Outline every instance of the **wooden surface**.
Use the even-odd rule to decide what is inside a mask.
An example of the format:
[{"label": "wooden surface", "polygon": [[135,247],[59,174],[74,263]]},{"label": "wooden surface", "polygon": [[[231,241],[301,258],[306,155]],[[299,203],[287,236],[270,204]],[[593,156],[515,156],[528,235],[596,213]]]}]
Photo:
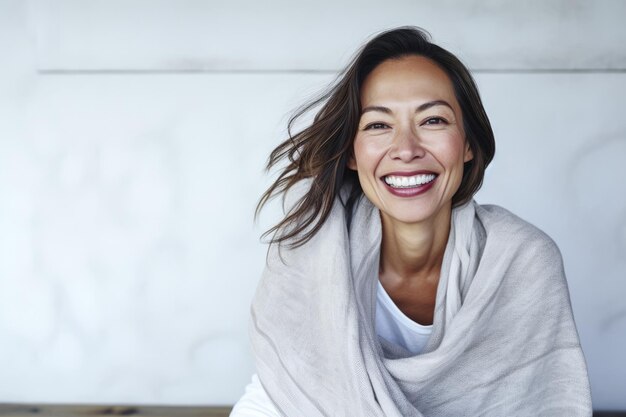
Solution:
[{"label": "wooden surface", "polygon": [[140,416],[163,417],[228,417],[231,407],[189,407],[146,406],[92,405],[55,405],[33,404],[0,404],[0,416],[7,417],[39,416],[44,417],[100,416]]},{"label": "wooden surface", "polygon": [[[228,417],[232,407],[197,407],[167,406],[131,406],[109,405],[55,405],[33,404],[0,404],[0,416],[7,417],[39,416],[44,417],[67,417],[90,416],[140,416],[163,417]],[[595,411],[593,417],[626,417],[626,412],[618,411]]]}]

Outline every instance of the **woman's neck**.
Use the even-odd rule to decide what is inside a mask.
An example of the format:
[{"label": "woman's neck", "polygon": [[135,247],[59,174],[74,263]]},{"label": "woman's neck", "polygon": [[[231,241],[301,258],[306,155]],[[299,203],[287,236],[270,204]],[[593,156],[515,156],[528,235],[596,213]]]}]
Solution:
[{"label": "woman's neck", "polygon": [[437,284],[450,229],[451,208],[440,211],[435,218],[418,223],[410,224],[399,222],[381,214],[383,232],[380,267],[380,275],[386,282],[398,284],[419,281],[427,281]]}]

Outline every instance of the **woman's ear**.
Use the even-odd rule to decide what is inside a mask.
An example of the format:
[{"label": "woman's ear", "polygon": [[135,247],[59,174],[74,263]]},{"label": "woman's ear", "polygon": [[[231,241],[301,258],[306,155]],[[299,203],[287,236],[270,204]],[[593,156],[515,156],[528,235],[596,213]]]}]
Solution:
[{"label": "woman's ear", "polygon": [[353,155],[350,155],[347,162],[347,167],[352,170],[357,171],[357,166],[356,161]]},{"label": "woman's ear", "polygon": [[471,148],[469,142],[466,141],[466,147],[464,155],[464,163],[471,161],[474,158],[472,149]]}]

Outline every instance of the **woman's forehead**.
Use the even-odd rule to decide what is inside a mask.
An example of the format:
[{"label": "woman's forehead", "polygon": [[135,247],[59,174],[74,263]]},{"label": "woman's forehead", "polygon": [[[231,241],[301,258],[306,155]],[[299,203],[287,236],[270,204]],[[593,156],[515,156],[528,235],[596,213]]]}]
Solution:
[{"label": "woman's forehead", "polygon": [[412,100],[418,104],[423,101],[442,100],[449,102],[454,107],[456,100],[452,83],[447,75],[433,60],[420,56],[410,56],[384,61],[373,70],[364,81],[361,91],[361,106],[375,105],[395,102],[404,103]]}]

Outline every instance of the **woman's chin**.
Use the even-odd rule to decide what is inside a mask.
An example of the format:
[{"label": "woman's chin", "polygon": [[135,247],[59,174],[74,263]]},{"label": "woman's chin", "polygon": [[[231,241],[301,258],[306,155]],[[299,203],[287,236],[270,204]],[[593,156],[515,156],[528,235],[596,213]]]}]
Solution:
[{"label": "woman's chin", "polygon": [[435,218],[436,210],[429,210],[425,208],[420,210],[415,210],[415,206],[411,210],[381,210],[381,215],[389,222],[400,223],[398,224],[414,225],[423,224],[428,222]]}]

